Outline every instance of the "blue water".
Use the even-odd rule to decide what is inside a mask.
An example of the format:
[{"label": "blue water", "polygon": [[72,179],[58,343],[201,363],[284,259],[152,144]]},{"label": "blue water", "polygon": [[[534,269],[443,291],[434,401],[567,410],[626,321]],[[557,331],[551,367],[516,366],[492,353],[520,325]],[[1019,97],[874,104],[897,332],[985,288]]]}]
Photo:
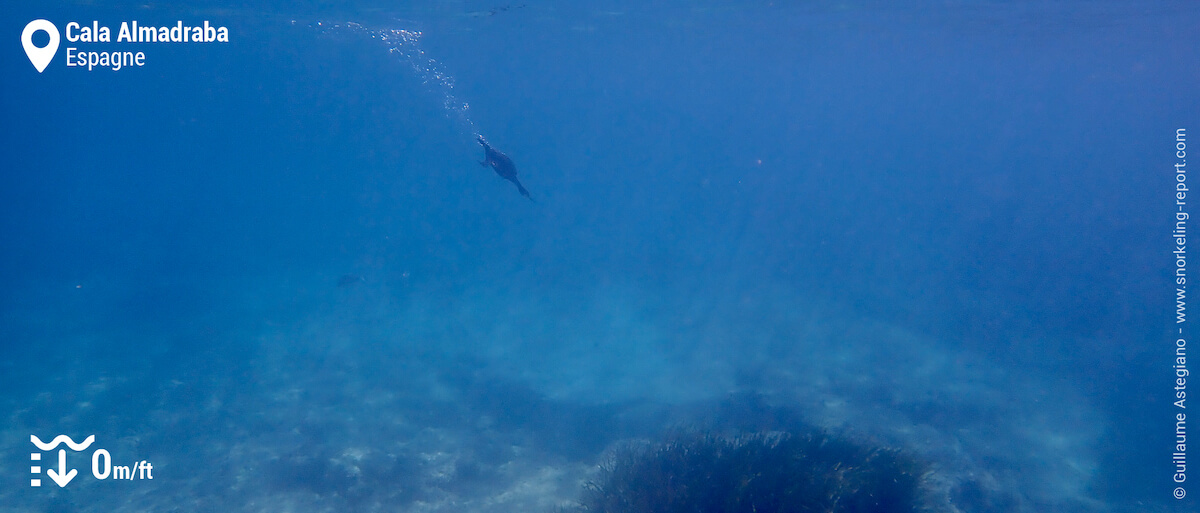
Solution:
[{"label": "blue water", "polygon": [[[20,3],[0,16],[0,113],[0,511],[549,511],[572,502],[611,446],[686,426],[729,432],[771,431],[803,423],[910,452],[935,465],[924,484],[936,511],[1195,511],[1195,498],[1173,499],[1175,314],[1172,245],[1176,129],[1200,135],[1200,8],[1189,2],[739,2],[495,3],[472,0],[395,7],[383,2],[159,6]],[[212,24],[229,27],[229,43],[92,44],[92,50],[143,50],[147,64],[118,70],[66,67],[65,38],[49,68],[38,74],[18,43],[25,24],[40,17],[56,23]],[[64,488],[28,472],[31,436],[96,436],[96,446],[68,457],[80,474]],[[87,457],[100,447],[120,465],[151,461],[155,479],[96,480]],[[512,158],[532,202],[485,166],[476,134]],[[41,466],[57,469],[57,455],[47,451]]]}]

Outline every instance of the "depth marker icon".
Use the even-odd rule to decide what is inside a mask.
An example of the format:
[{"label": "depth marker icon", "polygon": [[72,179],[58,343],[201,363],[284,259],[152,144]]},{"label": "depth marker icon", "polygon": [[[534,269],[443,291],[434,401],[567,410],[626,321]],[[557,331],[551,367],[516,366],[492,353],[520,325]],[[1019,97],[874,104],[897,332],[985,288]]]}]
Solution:
[{"label": "depth marker icon", "polygon": [[[81,443],[75,443],[68,435],[58,435],[48,444],[43,442],[35,435],[31,435],[30,440],[40,451],[52,451],[62,443],[74,451],[82,451],[88,448],[95,440],[95,435],[90,435]],[[75,469],[67,469],[66,449],[58,449],[58,469],[50,468],[44,472],[59,486],[64,488],[79,472]],[[31,461],[41,461],[41,453],[31,453]],[[31,479],[31,487],[41,487],[41,479]],[[31,466],[31,473],[36,474],[42,471],[41,466]]]}]

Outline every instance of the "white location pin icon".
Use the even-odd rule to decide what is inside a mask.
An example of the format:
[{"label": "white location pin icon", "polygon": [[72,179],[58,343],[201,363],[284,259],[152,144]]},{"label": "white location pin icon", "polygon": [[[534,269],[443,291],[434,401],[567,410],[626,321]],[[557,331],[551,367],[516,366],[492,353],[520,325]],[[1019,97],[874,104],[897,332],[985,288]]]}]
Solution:
[{"label": "white location pin icon", "polygon": [[[38,19],[27,24],[22,33],[22,43],[27,56],[39,73],[43,72],[52,60],[58,48],[60,41],[60,35],[55,25],[46,19]],[[32,38],[34,33],[40,30],[48,33],[50,42],[44,47],[40,48],[34,45]]]}]

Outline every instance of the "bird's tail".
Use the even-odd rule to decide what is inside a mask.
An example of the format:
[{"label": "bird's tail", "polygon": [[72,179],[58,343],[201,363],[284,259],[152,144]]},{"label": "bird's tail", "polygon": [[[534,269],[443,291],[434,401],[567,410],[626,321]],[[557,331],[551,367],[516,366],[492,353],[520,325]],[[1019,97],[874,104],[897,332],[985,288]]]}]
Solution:
[{"label": "bird's tail", "polygon": [[513,180],[517,187],[521,195],[531,200],[532,202],[532,198],[530,194],[522,185],[519,181]]}]

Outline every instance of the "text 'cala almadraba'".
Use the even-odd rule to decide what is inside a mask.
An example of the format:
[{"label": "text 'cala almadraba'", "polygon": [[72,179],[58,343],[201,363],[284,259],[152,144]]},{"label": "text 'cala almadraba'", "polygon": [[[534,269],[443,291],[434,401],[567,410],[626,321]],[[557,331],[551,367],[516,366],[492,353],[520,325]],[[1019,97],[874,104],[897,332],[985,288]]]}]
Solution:
[{"label": "text 'cala almadraba'", "polygon": [[[223,26],[213,27],[206,19],[201,25],[189,26],[180,21],[173,25],[163,26],[141,25],[136,21],[121,22],[116,34],[116,42],[141,43],[172,42],[229,42],[229,30]],[[68,42],[96,42],[105,43],[113,41],[113,31],[107,26],[100,25],[96,20],[89,25],[81,25],[77,22],[69,22],[65,28],[65,37]]]}]

